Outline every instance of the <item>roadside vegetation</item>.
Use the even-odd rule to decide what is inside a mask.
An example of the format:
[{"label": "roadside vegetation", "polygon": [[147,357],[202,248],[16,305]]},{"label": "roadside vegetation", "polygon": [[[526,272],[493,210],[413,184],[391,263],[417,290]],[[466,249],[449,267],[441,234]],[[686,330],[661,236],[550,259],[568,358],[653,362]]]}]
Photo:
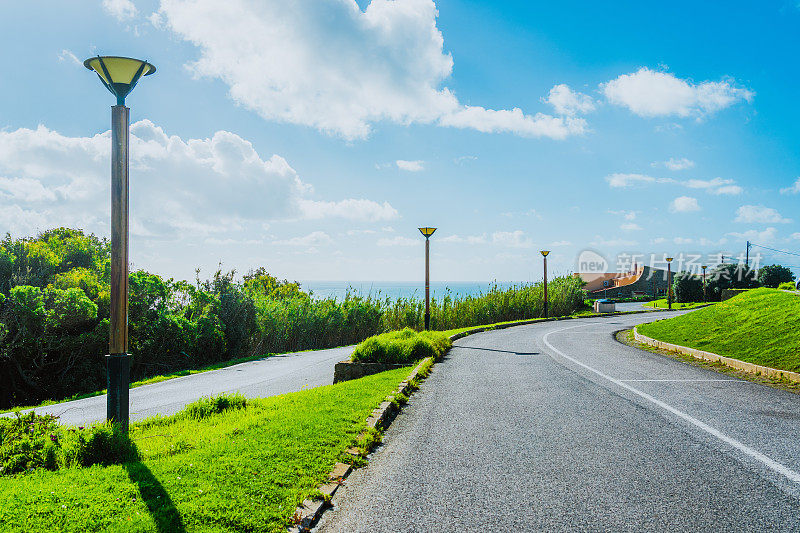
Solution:
[{"label": "roadside vegetation", "polygon": [[800,296],[774,289],[761,288],[746,291],[726,301],[677,317],[641,325],[637,328],[642,334],[661,341],[702,350],[756,364],[789,371],[800,371],[800,330],[797,326],[797,317],[800,313]]},{"label": "roadside vegetation", "polygon": [[428,357],[439,359],[453,344],[445,333],[434,331],[417,332],[409,328],[401,330],[370,337],[359,344],[355,349],[351,357],[351,361],[366,363],[409,364]]},{"label": "roadside vegetation", "polygon": [[761,287],[776,288],[783,283],[792,283],[792,289],[795,276],[787,267],[780,265],[767,265],[757,270],[751,269],[742,264],[720,264],[707,273],[705,281],[705,298],[704,294],[703,277],[699,274],[686,271],[676,273],[673,279],[672,289],[675,302],[679,303],[709,301],[720,301],[725,290],[741,290]]},{"label": "roadside vegetation", "polygon": [[[246,531],[285,532],[298,505],[307,497],[313,497],[335,462],[346,458],[345,449],[355,444],[369,414],[412,370],[408,367],[346,382],[264,399],[250,400],[234,397],[204,399],[173,416],[132,424],[130,434],[131,447],[96,446],[90,461],[59,464],[53,472],[33,458],[29,470],[0,476],[0,523],[5,531]],[[35,430],[34,441],[44,437],[46,447],[53,431],[61,440],[73,431],[48,425]],[[11,447],[27,448],[17,433],[3,433],[1,448],[4,452]],[[73,432],[78,435],[108,433],[103,425]],[[128,450],[121,456],[108,456],[108,450]],[[19,423],[12,419],[3,425]]]},{"label": "roadside vegetation", "polygon": [[[699,307],[704,306],[709,304],[701,301],[699,302],[672,302],[672,309],[687,309]],[[643,304],[643,307],[665,309],[669,308],[668,300],[665,298],[662,299],[654,300]]]},{"label": "roadside vegetation", "polygon": [[[140,270],[130,274],[129,328],[132,381],[143,382],[155,376],[167,376],[192,369],[201,369],[242,358],[355,344],[371,336],[406,328],[421,330],[424,322],[424,301],[416,298],[387,298],[348,293],[343,300],[314,298],[296,283],[277,279],[260,267],[237,279],[236,272],[219,270],[203,281],[198,274],[193,282],[171,280]],[[91,395],[104,388],[109,324],[110,242],[74,229],[57,228],[31,238],[13,239],[9,234],[0,241],[0,409]],[[543,289],[539,283],[503,289],[493,285],[480,296],[463,296],[449,292],[431,302],[431,329],[444,330],[543,316]],[[569,315],[582,308],[585,295],[580,280],[570,276],[549,281],[550,315]]]}]

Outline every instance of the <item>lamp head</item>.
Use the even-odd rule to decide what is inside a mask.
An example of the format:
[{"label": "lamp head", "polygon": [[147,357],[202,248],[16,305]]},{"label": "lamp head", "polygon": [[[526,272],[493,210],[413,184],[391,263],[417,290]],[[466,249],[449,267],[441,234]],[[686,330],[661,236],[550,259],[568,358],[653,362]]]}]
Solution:
[{"label": "lamp head", "polygon": [[540,252],[543,257],[545,257],[551,252],[548,250],[541,250]]},{"label": "lamp head", "polygon": [[422,227],[417,229],[422,233],[422,235],[426,237],[427,240],[434,232],[435,232],[437,228],[427,227]]},{"label": "lamp head", "polygon": [[701,268],[705,271],[707,269],[707,265],[702,265]]},{"label": "lamp head", "polygon": [[102,83],[117,99],[117,105],[125,105],[125,98],[132,90],[140,78],[154,73],[156,69],[153,65],[147,62],[132,58],[113,56],[98,56],[84,60],[84,66],[88,69],[96,72]]},{"label": "lamp head", "polygon": [[674,258],[672,257],[667,257],[665,258],[667,262],[672,262]]}]

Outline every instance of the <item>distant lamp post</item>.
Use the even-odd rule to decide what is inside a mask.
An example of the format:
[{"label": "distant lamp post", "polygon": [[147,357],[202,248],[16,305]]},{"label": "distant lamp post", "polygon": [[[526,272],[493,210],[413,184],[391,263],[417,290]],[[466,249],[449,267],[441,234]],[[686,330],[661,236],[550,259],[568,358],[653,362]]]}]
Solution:
[{"label": "distant lamp post", "polygon": [[430,300],[430,293],[429,288],[430,284],[429,269],[429,240],[437,228],[427,227],[420,227],[419,230],[426,240],[425,245],[425,321],[425,330],[429,330],[430,324],[430,308],[429,304]]},{"label": "distant lamp post", "polygon": [[543,266],[544,278],[543,276],[544,284],[544,316],[546,319],[549,315],[548,305],[549,303],[548,296],[547,273],[547,257],[550,252],[549,250],[541,250],[540,252],[543,257]]},{"label": "distant lamp post", "polygon": [[705,303],[707,302],[706,281],[706,273],[707,265],[703,265],[701,266],[702,270],[702,274],[703,292],[703,302]]},{"label": "distant lamp post", "polygon": [[672,257],[667,257],[666,260],[668,263],[668,280],[667,278],[668,286],[667,290],[668,296],[668,309],[671,310],[672,308],[672,293],[671,270],[671,263],[674,258]]},{"label": "distant lamp post", "polygon": [[101,82],[116,98],[116,105],[112,107],[111,196],[111,233],[110,332],[109,354],[107,358],[107,418],[127,431],[129,420],[129,391],[130,357],[128,353],[128,262],[129,208],[128,198],[129,182],[129,109],[125,105],[125,98],[135,86],[140,78],[154,73],[157,69],[150,63],[132,58],[109,56],[98,56],[86,60],[84,64],[87,69],[96,72]]}]

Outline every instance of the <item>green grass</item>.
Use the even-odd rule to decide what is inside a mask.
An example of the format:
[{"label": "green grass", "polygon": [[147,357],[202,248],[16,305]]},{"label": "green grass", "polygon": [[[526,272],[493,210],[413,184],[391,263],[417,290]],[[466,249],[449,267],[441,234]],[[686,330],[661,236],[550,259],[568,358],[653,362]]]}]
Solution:
[{"label": "green grass", "polygon": [[247,400],[247,407],[196,418],[185,413],[135,424],[130,428],[140,459],[123,465],[71,467],[53,472],[42,469],[0,478],[0,523],[3,531],[224,531],[249,531],[284,532],[298,504],[313,493],[364,427],[367,416],[411,372],[409,367],[337,384],[259,400]]},{"label": "green grass", "polygon": [[369,337],[357,345],[351,356],[351,360],[355,362],[370,363],[409,364],[428,357],[438,360],[453,344],[445,333],[434,331],[427,331],[417,332],[409,328],[405,328],[402,330]]},{"label": "green grass", "polygon": [[[708,302],[689,302],[683,303],[673,302],[672,307],[674,309],[687,309],[694,308],[702,306],[707,305]],[[643,307],[660,308],[667,309],[669,306],[666,298],[660,299],[649,302],[643,304]]]},{"label": "green grass", "polygon": [[748,291],[723,302],[677,317],[638,326],[639,333],[666,342],[702,350],[756,364],[789,371],[800,371],[800,296],[773,289],[762,288]]}]

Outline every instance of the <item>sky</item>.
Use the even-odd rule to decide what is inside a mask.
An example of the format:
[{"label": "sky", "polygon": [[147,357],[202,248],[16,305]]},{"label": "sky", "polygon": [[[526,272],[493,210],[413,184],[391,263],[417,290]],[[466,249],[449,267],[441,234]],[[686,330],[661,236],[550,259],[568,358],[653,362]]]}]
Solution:
[{"label": "sky", "polygon": [[138,57],[154,63],[158,72],[141,80],[126,101],[131,110],[131,260],[134,267],[181,279],[207,276],[220,266],[242,273],[262,265],[279,278],[303,280],[419,280],[424,275],[424,241],[417,226],[438,227],[431,241],[431,278],[440,281],[537,280],[543,275],[540,250],[547,249],[550,275],[576,271],[587,250],[606,258],[609,270],[626,270],[631,261],[661,267],[665,255],[678,258],[677,271],[740,256],[750,239],[763,264],[781,262],[800,274],[800,258],[767,250],[800,251],[800,172],[797,52],[800,48],[800,4],[794,1],[732,2],[591,2],[366,0],[95,0],[16,2],[0,1],[0,55],[6,68],[0,79],[0,233],[22,238],[58,226],[76,227],[106,237],[110,231],[110,109],[115,99],[81,63],[96,54]]}]

